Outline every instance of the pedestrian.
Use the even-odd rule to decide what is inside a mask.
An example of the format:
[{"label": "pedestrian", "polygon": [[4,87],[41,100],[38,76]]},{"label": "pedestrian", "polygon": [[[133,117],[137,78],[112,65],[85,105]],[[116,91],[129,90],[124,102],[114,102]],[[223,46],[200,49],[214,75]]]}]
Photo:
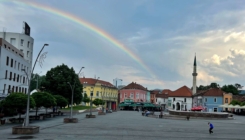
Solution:
[{"label": "pedestrian", "polygon": [[214,132],[212,131],[214,127],[212,123],[208,122],[208,124],[210,128],[209,127],[209,132],[210,134]]}]

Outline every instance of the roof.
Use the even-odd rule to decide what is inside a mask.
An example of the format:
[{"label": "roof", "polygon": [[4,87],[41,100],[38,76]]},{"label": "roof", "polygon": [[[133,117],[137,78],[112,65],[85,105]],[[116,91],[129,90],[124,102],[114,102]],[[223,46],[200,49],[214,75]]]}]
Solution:
[{"label": "roof", "polygon": [[133,82],[129,84],[121,89],[121,90],[126,89],[137,89],[147,91],[147,88],[145,88],[141,85],[136,83],[137,82]]},{"label": "roof", "polygon": [[207,90],[198,90],[196,94],[193,95],[195,96],[203,96],[204,94]]},{"label": "roof", "polygon": [[192,97],[192,91],[190,90],[191,89],[186,86],[184,86],[174,91],[169,93],[169,97]]},{"label": "roof", "polygon": [[245,101],[245,96],[243,95],[233,95],[232,99],[235,100],[242,102]]},{"label": "roof", "polygon": [[82,77],[84,78],[79,78],[81,84],[84,84],[95,85],[96,82],[101,84],[103,86],[112,87],[117,88],[109,82],[101,80],[99,80],[92,78],[88,78]]},{"label": "roof", "polygon": [[156,97],[163,98],[168,98],[170,92],[171,94],[172,91],[168,89],[166,89],[162,90],[159,94],[156,94]]},{"label": "roof", "polygon": [[219,88],[212,88],[210,89],[205,92],[204,92],[203,96],[223,96],[223,93],[226,93]]}]

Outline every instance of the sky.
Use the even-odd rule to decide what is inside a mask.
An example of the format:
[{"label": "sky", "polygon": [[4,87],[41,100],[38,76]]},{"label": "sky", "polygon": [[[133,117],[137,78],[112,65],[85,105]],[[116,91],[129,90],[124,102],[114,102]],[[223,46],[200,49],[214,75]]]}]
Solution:
[{"label": "sky", "polygon": [[[127,85],[133,81],[149,89],[166,89],[175,90],[185,85],[192,88],[192,79],[193,65],[195,54],[197,59],[197,85],[207,85],[213,82],[217,82],[220,86],[238,83],[245,86],[245,1],[241,0],[215,0],[217,1],[209,0],[202,1],[190,0],[186,1],[174,0],[170,1],[162,0],[71,0],[23,0],[19,1],[15,0],[0,0],[0,29],[4,29],[8,32],[22,32],[22,27],[23,21],[27,22],[31,28],[31,35],[34,39],[34,46],[33,59],[35,59],[43,44],[47,43],[50,45],[43,50],[48,53],[42,67],[36,66],[34,73],[39,73],[44,76],[48,70],[62,64],[73,67],[77,73],[81,67],[85,67],[80,75],[89,78],[100,77],[100,79],[113,83],[113,79],[118,78],[123,80],[122,84]],[[89,27],[71,20],[69,17],[75,18],[87,23]],[[47,10],[51,9],[55,11],[59,11],[58,14]],[[98,31],[106,34],[107,38],[103,35],[99,34]]]}]

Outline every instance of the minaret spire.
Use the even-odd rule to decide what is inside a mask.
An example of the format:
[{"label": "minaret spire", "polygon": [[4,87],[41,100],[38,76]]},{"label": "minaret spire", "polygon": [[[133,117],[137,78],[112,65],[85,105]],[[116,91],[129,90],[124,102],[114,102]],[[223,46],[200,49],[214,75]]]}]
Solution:
[{"label": "minaret spire", "polygon": [[193,86],[192,93],[193,95],[196,94],[196,76],[198,75],[196,69],[197,65],[196,64],[196,53],[194,59],[193,74],[192,72],[193,78]]}]

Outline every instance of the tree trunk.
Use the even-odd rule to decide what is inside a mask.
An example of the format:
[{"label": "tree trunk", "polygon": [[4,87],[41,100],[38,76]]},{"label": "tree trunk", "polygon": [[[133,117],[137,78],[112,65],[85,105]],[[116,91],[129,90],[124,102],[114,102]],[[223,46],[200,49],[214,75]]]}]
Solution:
[{"label": "tree trunk", "polygon": [[38,108],[36,106],[36,118],[37,116]]},{"label": "tree trunk", "polygon": [[47,108],[45,108],[46,110],[46,115],[47,113]]}]

